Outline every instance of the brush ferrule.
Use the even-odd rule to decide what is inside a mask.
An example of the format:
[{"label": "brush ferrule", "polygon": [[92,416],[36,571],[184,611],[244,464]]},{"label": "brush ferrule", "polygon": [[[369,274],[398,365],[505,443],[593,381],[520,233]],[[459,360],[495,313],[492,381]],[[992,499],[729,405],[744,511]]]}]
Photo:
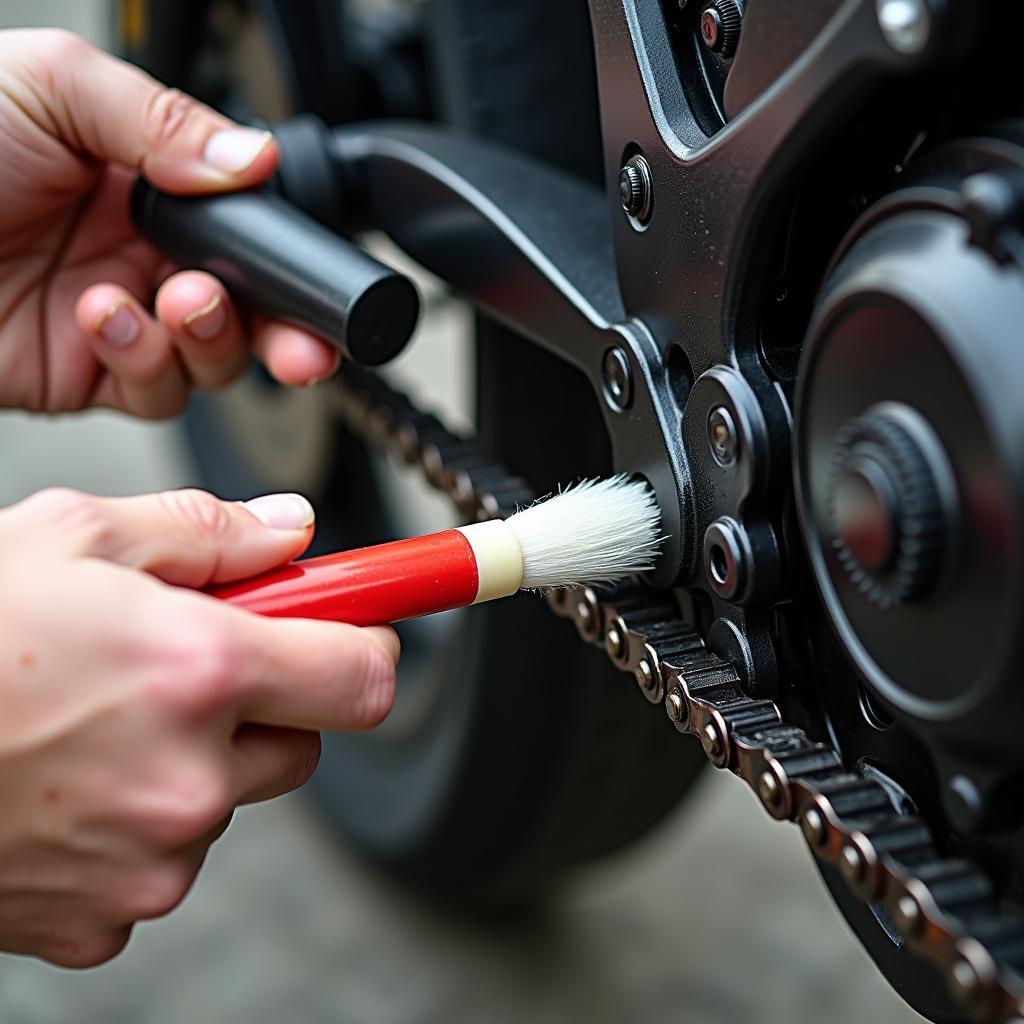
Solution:
[{"label": "brush ferrule", "polygon": [[478,570],[478,589],[474,604],[512,595],[519,590],[523,577],[523,558],[518,539],[512,528],[503,520],[493,520],[458,528],[472,547]]}]

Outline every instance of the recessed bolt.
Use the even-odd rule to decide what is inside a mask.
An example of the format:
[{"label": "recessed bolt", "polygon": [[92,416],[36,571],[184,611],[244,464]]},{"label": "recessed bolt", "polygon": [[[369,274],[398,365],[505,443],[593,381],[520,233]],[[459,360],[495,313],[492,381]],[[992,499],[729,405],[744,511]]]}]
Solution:
[{"label": "recessed bolt", "polygon": [[721,16],[715,8],[711,7],[704,10],[701,16],[700,29],[703,42],[708,49],[714,51],[719,48],[721,29]]},{"label": "recessed bolt", "polygon": [[632,377],[628,357],[621,348],[615,347],[608,350],[604,357],[603,372],[606,398],[613,407],[620,410],[624,410],[629,406],[632,396]]},{"label": "recessed bolt", "polygon": [[711,410],[708,418],[707,432],[710,449],[716,462],[723,467],[731,466],[735,462],[738,448],[737,437],[734,421],[728,409],[723,406],[717,406]]},{"label": "recessed bolt", "polygon": [[619,187],[620,201],[624,212],[642,225],[649,221],[653,207],[653,178],[649,163],[642,154],[634,154],[624,164],[619,173]]},{"label": "recessed bolt", "polygon": [[677,724],[684,724],[688,717],[686,701],[681,691],[677,689],[673,689],[666,698],[665,702],[666,712],[670,720]]},{"label": "recessed bolt", "polygon": [[841,874],[850,885],[855,885],[863,880],[866,870],[866,864],[860,851],[854,845],[845,845],[841,850],[839,865]]},{"label": "recessed bolt", "polygon": [[877,19],[885,40],[892,49],[902,54],[911,55],[920,53],[928,44],[932,28],[932,14],[927,0],[876,0]]},{"label": "recessed bolt", "polygon": [[897,929],[905,936],[912,936],[919,933],[922,923],[921,909],[916,899],[909,895],[903,895],[897,902],[893,915],[893,922]]},{"label": "recessed bolt", "polygon": [[770,771],[763,771],[757,781],[757,790],[759,797],[766,808],[776,809],[782,804],[783,790],[776,776]]},{"label": "recessed bolt", "polygon": [[736,0],[714,0],[705,7],[700,17],[699,26],[701,38],[706,48],[724,58],[729,58],[735,53],[742,23],[742,11]]},{"label": "recessed bolt", "polygon": [[717,725],[713,722],[708,722],[704,727],[700,735],[702,745],[708,757],[716,766],[721,767],[725,758],[725,747],[723,739]]},{"label": "recessed bolt", "polygon": [[625,641],[622,633],[617,624],[614,623],[606,629],[606,648],[608,653],[613,659],[617,659],[621,658],[625,650]]},{"label": "recessed bolt", "polygon": [[649,694],[654,692],[657,688],[658,682],[651,664],[649,660],[645,658],[640,660],[635,669],[634,674],[638,684],[644,692]]},{"label": "recessed bolt", "polygon": [[813,807],[806,810],[801,819],[801,830],[808,843],[812,846],[822,846],[826,838],[825,822],[820,812]]}]

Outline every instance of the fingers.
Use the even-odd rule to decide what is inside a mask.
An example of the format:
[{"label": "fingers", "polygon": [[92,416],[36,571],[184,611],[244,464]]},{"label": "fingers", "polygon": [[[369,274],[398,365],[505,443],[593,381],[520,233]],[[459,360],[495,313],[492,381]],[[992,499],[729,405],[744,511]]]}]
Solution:
[{"label": "fingers", "polygon": [[254,320],[253,352],[279,382],[288,385],[305,385],[328,377],[338,368],[340,357],[337,350],[322,340],[297,327],[257,316]]},{"label": "fingers", "polygon": [[79,328],[88,339],[96,358],[109,372],[94,397],[97,404],[111,405],[137,415],[152,418],[162,418],[180,413],[187,399],[187,382],[168,329],[152,318],[126,289],[112,284],[100,284],[89,288],[81,295],[76,305],[75,316]]},{"label": "fingers", "polygon": [[79,553],[143,570],[173,584],[193,587],[255,575],[297,556],[307,547],[313,532],[314,512],[308,501],[298,494],[267,495],[242,504],[223,501],[201,490],[180,490],[127,498],[101,498],[66,490],[44,491],[9,509],[8,515],[59,526],[61,541]]},{"label": "fingers", "polygon": [[179,357],[192,384],[199,389],[211,389],[225,386],[244,372],[249,358],[245,335],[237,312],[234,308],[223,285],[211,275],[198,271],[184,271],[169,277],[158,290],[155,302],[155,315],[173,339]]},{"label": "fingers", "polygon": [[100,159],[117,162],[142,172],[154,184],[168,191],[185,193],[227,190],[254,185],[269,176],[279,158],[275,144],[269,132],[241,128],[190,97],[167,88],[138,69],[103,52],[70,33],[51,31],[35,34],[28,86],[36,92],[39,105],[53,125],[47,125],[69,146]]},{"label": "fingers", "polygon": [[238,729],[233,742],[235,773],[236,801],[238,805],[265,801],[284,794],[301,786],[311,777],[318,763],[320,754],[320,738],[318,732],[245,724]]},{"label": "fingers", "polygon": [[263,619],[252,615],[245,617],[246,626],[240,638],[242,646],[241,716],[243,720],[304,730],[357,730],[370,728],[380,723],[392,707],[399,647],[394,631],[387,627],[362,628],[336,623],[296,619]]}]

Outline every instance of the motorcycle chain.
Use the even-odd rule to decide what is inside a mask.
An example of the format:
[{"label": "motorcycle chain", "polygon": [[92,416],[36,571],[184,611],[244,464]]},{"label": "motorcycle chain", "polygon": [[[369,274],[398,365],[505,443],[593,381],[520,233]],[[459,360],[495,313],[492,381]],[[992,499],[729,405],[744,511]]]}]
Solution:
[{"label": "motorcycle chain", "polygon": [[[661,705],[678,731],[698,738],[713,766],[741,777],[773,818],[798,823],[815,858],[836,867],[852,893],[902,938],[905,947],[934,964],[945,978],[952,996],[971,1021],[1024,1024],[1024,917],[1000,901],[993,880],[970,859],[942,856],[925,821],[896,807],[882,784],[845,768],[837,751],[784,722],[775,702],[748,697],[733,666],[708,650],[700,636],[682,620],[670,594],[632,583],[612,589],[568,588],[548,592],[548,605],[560,616],[573,620],[583,641],[604,648],[615,666],[633,674],[647,700]],[[336,388],[337,409],[354,433],[421,470],[430,485],[448,495],[468,521],[507,517],[534,498],[528,483],[482,453],[471,440],[458,436],[376,376],[348,365]]]}]

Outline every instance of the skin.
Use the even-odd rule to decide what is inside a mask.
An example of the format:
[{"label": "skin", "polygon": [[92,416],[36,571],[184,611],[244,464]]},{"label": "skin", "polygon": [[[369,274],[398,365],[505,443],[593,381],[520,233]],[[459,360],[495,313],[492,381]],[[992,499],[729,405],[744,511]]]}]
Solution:
[{"label": "skin", "polygon": [[[313,510],[294,494],[237,505],[196,490],[108,500],[68,491],[46,491],[0,513],[0,948],[79,968],[101,963],[123,949],[135,922],[165,915],[185,897],[208,850],[240,804],[272,798],[305,783],[317,764],[320,729],[365,729],[379,722],[391,707],[399,643],[393,631],[297,620],[259,618],[203,595],[198,588],[264,571],[302,553],[313,535]],[[337,358],[322,341],[295,328],[247,317],[209,274],[172,274],[133,232],[126,213],[128,188],[139,170],[162,189],[183,192],[219,191],[255,184],[271,172],[278,156],[272,139],[260,139],[250,161],[227,172],[209,164],[210,139],[231,123],[64,32],[0,32],[0,357],[0,405],[48,412],[107,406],[150,418],[178,412],[192,387],[219,387],[237,376],[253,352],[284,383],[300,384],[332,372]],[[125,308],[138,323],[130,340],[111,345],[103,330]]]}]

